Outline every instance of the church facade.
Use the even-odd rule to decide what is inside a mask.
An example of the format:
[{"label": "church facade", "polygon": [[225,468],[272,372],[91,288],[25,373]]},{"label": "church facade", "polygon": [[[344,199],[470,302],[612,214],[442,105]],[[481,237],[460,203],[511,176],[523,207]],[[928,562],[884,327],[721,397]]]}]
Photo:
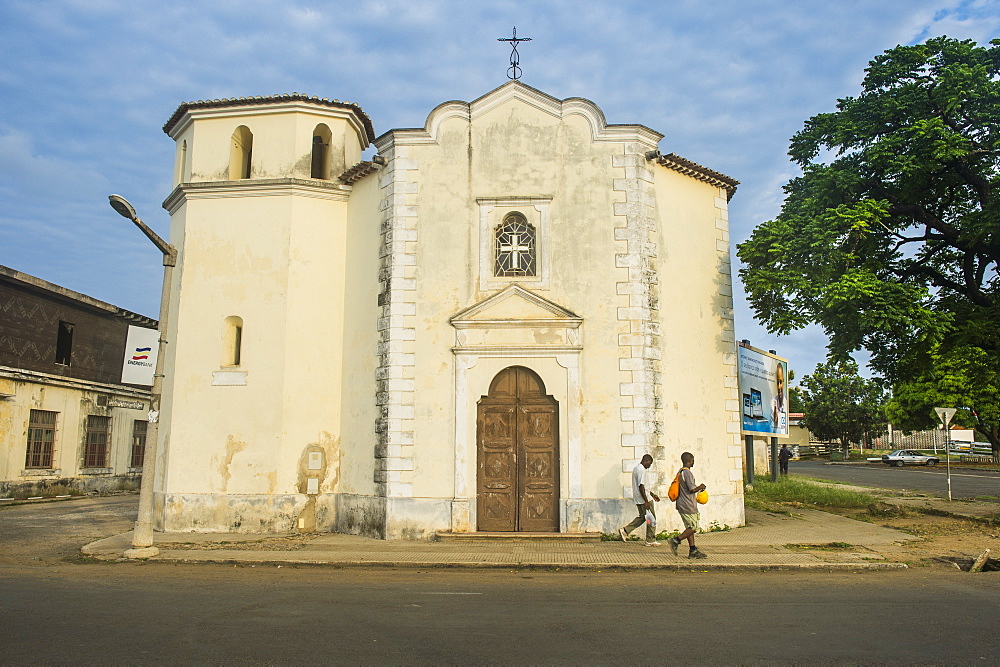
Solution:
[{"label": "church facade", "polygon": [[[431,111],[423,128],[392,130],[376,137],[370,119],[355,104],[297,95],[185,103],[163,128],[177,143],[174,190],[165,203],[180,261],[172,284],[160,450],[154,489],[156,525],[164,530],[253,532],[338,531],[388,538],[428,538],[438,531],[612,532],[634,515],[629,473],[644,453],[654,455],[651,487],[665,491],[685,450],[697,456],[697,477],[712,493],[701,523],[743,524],[743,477],[727,212],[736,181],[678,156],[657,151],[662,135],[642,125],[608,125],[599,107],[584,98],[559,100],[514,80],[473,102],[446,102]],[[659,511],[663,529],[681,526],[671,506]],[[369,161],[361,157],[370,144],[378,151]]]}]

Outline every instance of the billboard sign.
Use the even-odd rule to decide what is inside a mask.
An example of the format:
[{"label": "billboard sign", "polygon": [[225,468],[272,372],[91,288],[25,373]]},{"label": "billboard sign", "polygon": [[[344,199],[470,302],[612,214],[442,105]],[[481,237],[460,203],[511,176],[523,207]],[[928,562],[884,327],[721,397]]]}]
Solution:
[{"label": "billboard sign", "polygon": [[788,411],[787,360],[740,342],[738,350],[739,389],[742,401],[742,434],[747,435],[789,437]]},{"label": "billboard sign", "polygon": [[158,347],[158,330],[129,325],[128,329],[121,381],[125,383],[148,386],[152,385]]}]

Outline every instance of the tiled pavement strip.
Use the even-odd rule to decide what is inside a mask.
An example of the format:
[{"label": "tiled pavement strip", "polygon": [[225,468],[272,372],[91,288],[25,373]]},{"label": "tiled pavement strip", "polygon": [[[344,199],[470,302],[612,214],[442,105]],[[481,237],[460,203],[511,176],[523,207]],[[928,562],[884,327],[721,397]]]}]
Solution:
[{"label": "tiled pavement strip", "polygon": [[[483,541],[460,542],[384,540],[328,533],[311,536],[282,537],[238,534],[155,533],[154,539],[161,553],[151,560],[162,562],[212,562],[256,564],[306,564],[344,566],[550,567],[563,569],[640,568],[667,569],[806,569],[845,570],[906,568],[905,564],[889,562],[879,550],[897,551],[900,544],[916,538],[905,533],[819,511],[803,510],[790,517],[747,509],[749,525],[726,531],[698,535],[698,544],[710,557],[703,560],[688,560],[686,544],[675,557],[665,542],[660,547],[646,547],[640,542],[584,540],[576,541]],[[117,560],[130,545],[131,532],[90,543],[81,551],[98,559]],[[813,547],[804,552],[788,548],[784,545],[827,545],[833,542],[851,544],[851,550],[825,550]]]}]

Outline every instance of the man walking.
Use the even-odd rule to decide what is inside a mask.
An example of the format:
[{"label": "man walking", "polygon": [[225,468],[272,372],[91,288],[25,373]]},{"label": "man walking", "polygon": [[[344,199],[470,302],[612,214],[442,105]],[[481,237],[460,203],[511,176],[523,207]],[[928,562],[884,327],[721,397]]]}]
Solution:
[{"label": "man walking", "polygon": [[685,529],[678,536],[668,539],[669,545],[674,555],[677,555],[679,546],[684,539],[688,540],[689,550],[689,558],[696,559],[707,558],[706,554],[698,549],[695,543],[695,534],[699,527],[699,510],[696,495],[706,489],[705,484],[697,485],[691,469],[694,465],[695,460],[693,454],[685,451],[681,456],[682,466],[679,482],[679,491],[675,506],[682,520]]},{"label": "man walking", "polygon": [[788,474],[788,465],[792,454],[790,450],[788,449],[787,444],[783,444],[779,452],[779,457],[778,455],[780,470],[781,474],[786,475]]},{"label": "man walking", "polygon": [[[653,462],[653,457],[646,453],[632,471],[632,485],[633,499],[637,506],[638,512],[638,517],[624,527],[619,529],[619,533],[624,542],[628,540],[628,534],[637,527],[646,522],[645,515],[647,510],[655,516],[653,508],[653,501],[659,501],[659,497],[654,493],[647,491],[644,481],[646,472]],[[655,540],[655,531],[652,525],[646,524],[645,546],[658,546],[661,544]]]}]

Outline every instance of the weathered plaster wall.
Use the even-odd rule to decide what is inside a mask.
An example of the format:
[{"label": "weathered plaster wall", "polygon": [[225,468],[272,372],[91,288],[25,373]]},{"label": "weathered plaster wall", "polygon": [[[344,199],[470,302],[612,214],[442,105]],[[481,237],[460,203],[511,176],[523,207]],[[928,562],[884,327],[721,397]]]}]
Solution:
[{"label": "weathered plaster wall", "polygon": [[661,340],[663,365],[664,433],[661,439],[665,450],[665,474],[660,476],[664,492],[680,465],[680,453],[690,450],[696,457],[695,477],[708,487],[712,502],[701,508],[704,523],[715,520],[722,524],[741,525],[744,519],[742,500],[742,447],[736,367],[727,204],[725,191],[666,168],[656,169],[657,206],[662,220],[661,255],[659,260],[660,310],[663,316]]},{"label": "weathered plaster wall", "polygon": [[375,490],[374,475],[376,435],[374,427],[377,418],[375,377],[378,360],[378,343],[379,293],[377,280],[380,238],[380,203],[382,195],[379,183],[382,172],[375,172],[354,185],[348,206],[345,264],[345,309],[343,353],[344,375],[338,379],[341,385],[342,406],[338,480],[330,491],[346,494],[373,495]]},{"label": "weathered plaster wall", "polygon": [[[0,401],[0,494],[17,496],[34,495],[47,487],[59,485],[85,491],[128,489],[136,488],[142,468],[131,469],[132,434],[135,420],[145,420],[149,394],[140,390],[67,380],[53,376],[3,368],[0,372],[0,392],[13,396]],[[30,414],[32,409],[57,412],[52,466],[48,468],[26,468],[25,461]],[[102,468],[83,468],[83,453],[88,415],[110,417],[107,451],[107,465]],[[147,406],[141,410],[106,406],[106,400],[110,398],[133,401]]]},{"label": "weathered plaster wall", "polygon": [[[318,121],[330,125],[341,161],[361,154],[357,136],[336,113],[298,108],[283,111],[242,109],[230,118],[209,113],[179,134],[193,138],[186,151],[192,162],[192,183],[178,188],[164,205],[173,213],[172,240],[180,248],[179,265],[171,304],[170,341],[165,388],[164,473],[158,484],[157,504],[164,509],[167,529],[268,531],[289,529],[326,530],[335,522],[334,503],[318,499],[338,489],[343,451],[344,356],[357,354],[345,341],[345,306],[349,269],[363,269],[350,256],[347,202],[351,189],[338,183],[308,179],[312,134]],[[228,146],[233,129],[241,123],[254,131],[252,179],[228,182]],[[242,343],[239,363],[231,366],[223,354],[226,317],[242,318]],[[320,467],[303,469],[309,453],[319,455]],[[344,140],[353,136],[354,146],[345,148]]]}]

